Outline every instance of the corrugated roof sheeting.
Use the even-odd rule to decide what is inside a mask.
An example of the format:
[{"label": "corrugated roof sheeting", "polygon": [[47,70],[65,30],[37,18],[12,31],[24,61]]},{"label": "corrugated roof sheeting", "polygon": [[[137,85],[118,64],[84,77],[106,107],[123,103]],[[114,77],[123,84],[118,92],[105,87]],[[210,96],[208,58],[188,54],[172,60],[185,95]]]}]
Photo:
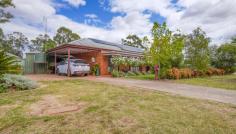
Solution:
[{"label": "corrugated roof sheeting", "polygon": [[73,41],[67,44],[76,45],[90,47],[105,49],[113,50],[118,51],[128,51],[142,53],[145,51],[142,49],[130,46],[122,45],[123,44],[118,44],[114,43],[101,40],[90,38],[83,38],[85,39],[81,39],[74,41]]}]

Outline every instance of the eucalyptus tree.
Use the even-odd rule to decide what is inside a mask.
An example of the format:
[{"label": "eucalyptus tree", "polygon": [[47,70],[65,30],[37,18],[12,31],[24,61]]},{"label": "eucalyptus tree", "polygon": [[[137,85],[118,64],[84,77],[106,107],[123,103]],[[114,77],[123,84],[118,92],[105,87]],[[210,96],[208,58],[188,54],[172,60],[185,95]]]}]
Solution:
[{"label": "eucalyptus tree", "polygon": [[23,51],[25,51],[26,47],[27,47],[29,42],[28,39],[23,33],[19,32],[14,32],[12,33],[7,35],[6,39],[6,43],[8,47],[4,49],[8,52],[15,55],[21,57],[22,59],[23,55]]},{"label": "eucalyptus tree", "polygon": [[226,72],[227,73],[234,73],[236,70],[236,43],[228,43],[221,45],[217,50],[217,58],[216,67],[221,68],[223,68]]},{"label": "eucalyptus tree", "polygon": [[32,51],[46,52],[47,50],[55,47],[56,46],[56,42],[52,40],[49,36],[50,35],[44,34],[45,35],[40,34],[39,36],[32,40],[31,39],[32,45],[29,45],[29,49]]},{"label": "eucalyptus tree", "polygon": [[4,11],[4,8],[13,7],[15,7],[13,3],[12,4],[12,0],[0,0],[0,23],[4,23],[9,21],[12,17],[13,19],[13,16],[10,12]]},{"label": "eucalyptus tree", "polygon": [[[147,47],[147,45],[146,47],[144,43],[143,45],[143,40],[136,35],[134,34],[132,35],[128,35],[125,39],[121,39],[123,45],[126,45],[139,48],[143,48],[143,49]],[[147,41],[147,39],[145,36],[144,41]]]},{"label": "eucalyptus tree", "polygon": [[186,63],[190,68],[200,70],[205,70],[209,67],[210,63],[210,59],[209,46],[210,38],[207,37],[205,32],[202,29],[198,28],[192,31],[194,32],[192,33],[187,36],[186,45]]},{"label": "eucalyptus tree", "polygon": [[65,27],[60,27],[57,31],[56,35],[53,37],[53,39],[58,45],[70,42],[76,40],[80,39],[80,36],[78,34],[74,33],[69,29]]}]

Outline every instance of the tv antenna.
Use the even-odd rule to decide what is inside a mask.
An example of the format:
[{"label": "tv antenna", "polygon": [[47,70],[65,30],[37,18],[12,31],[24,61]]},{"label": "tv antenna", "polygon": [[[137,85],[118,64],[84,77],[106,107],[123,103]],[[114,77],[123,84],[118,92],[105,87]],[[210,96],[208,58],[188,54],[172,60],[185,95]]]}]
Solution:
[{"label": "tv antenna", "polygon": [[47,17],[44,16],[43,19],[44,28],[45,32],[45,34],[46,36],[48,31],[46,30],[48,30],[47,27]]}]

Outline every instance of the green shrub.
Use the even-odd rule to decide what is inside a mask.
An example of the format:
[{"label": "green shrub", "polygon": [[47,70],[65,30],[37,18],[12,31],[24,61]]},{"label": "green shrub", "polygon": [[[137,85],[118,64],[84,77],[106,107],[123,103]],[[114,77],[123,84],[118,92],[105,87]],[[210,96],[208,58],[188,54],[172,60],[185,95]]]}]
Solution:
[{"label": "green shrub", "polygon": [[143,74],[139,71],[134,71],[134,74],[138,75],[142,75]]},{"label": "green shrub", "polygon": [[148,73],[144,72],[141,72],[142,75],[146,75]]},{"label": "green shrub", "polygon": [[7,87],[4,85],[6,84],[0,83],[0,93],[6,92],[7,91]]},{"label": "green shrub", "polygon": [[19,75],[6,74],[4,75],[3,76],[3,77],[1,81],[3,82],[2,85],[3,88],[9,89],[22,90],[26,90],[33,89],[38,87],[38,84],[36,82],[26,78],[26,77]]},{"label": "green shrub", "polygon": [[128,76],[135,76],[137,74],[133,73],[135,72],[129,71],[125,74]]},{"label": "green shrub", "polygon": [[119,77],[125,77],[126,74],[122,71],[119,71]]},{"label": "green shrub", "polygon": [[22,70],[18,60],[17,60],[16,56],[15,56],[11,54],[9,54],[4,51],[0,49],[0,77],[4,74],[8,73],[15,74],[19,74]]},{"label": "green shrub", "polygon": [[155,73],[151,71],[147,71],[146,74],[153,74]]},{"label": "green shrub", "polygon": [[112,77],[119,77],[119,71],[115,70],[113,70],[111,74],[112,74]]}]

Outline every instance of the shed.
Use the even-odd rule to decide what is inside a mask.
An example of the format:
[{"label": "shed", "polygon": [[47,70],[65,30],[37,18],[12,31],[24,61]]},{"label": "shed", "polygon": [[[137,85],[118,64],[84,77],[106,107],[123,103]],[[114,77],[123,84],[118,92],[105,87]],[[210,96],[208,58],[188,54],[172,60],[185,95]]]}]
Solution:
[{"label": "shed", "polygon": [[24,74],[38,74],[47,73],[47,67],[48,69],[47,65],[48,63],[46,59],[46,55],[45,53],[33,52],[29,52],[31,53],[26,53],[26,57],[25,57],[23,66],[24,72]]}]

